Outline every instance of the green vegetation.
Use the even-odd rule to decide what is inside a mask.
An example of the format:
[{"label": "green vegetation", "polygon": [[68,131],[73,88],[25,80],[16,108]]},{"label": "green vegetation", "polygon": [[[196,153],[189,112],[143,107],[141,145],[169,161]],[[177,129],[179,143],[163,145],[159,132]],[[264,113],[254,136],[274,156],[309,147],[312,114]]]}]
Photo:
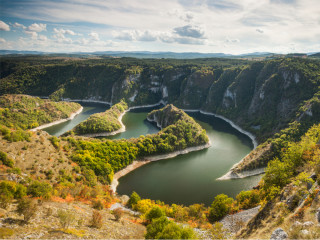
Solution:
[{"label": "green vegetation", "polygon": [[171,221],[170,221],[165,217],[161,217],[159,218],[153,219],[151,224],[147,226],[147,231],[146,236],[145,234],[146,239],[196,239],[195,234],[193,230],[191,228],[179,226],[179,225]]},{"label": "green vegetation", "polygon": [[10,158],[9,158],[5,152],[0,151],[0,165],[2,162],[2,164],[12,168],[14,165],[14,161]]},{"label": "green vegetation", "polygon": [[24,221],[28,223],[30,219],[34,217],[36,214],[37,209],[37,205],[36,205],[35,201],[29,198],[25,197],[26,198],[23,198],[18,201],[17,212],[18,214],[23,215],[24,219]]},{"label": "green vegetation", "polygon": [[[0,125],[3,125],[9,128],[21,129],[25,130],[34,128],[44,124],[52,122],[61,119],[68,118],[70,114],[76,111],[80,108],[80,104],[69,102],[55,102],[25,95],[4,95],[0,97]],[[2,134],[5,135],[11,135],[9,134]]]},{"label": "green vegetation", "polygon": [[221,195],[216,196],[212,204],[210,210],[209,208],[209,213],[208,217],[211,222],[219,221],[220,220],[226,215],[230,212],[232,204],[234,200],[231,198],[224,194],[219,194]]},{"label": "green vegetation", "polygon": [[121,124],[118,120],[119,116],[126,110],[128,109],[128,108],[127,104],[123,101],[120,102],[114,105],[108,110],[102,113],[97,113],[92,115],[86,120],[77,125],[74,129],[70,130],[76,135],[79,135],[95,133],[106,133],[115,131],[120,129],[121,128]]},{"label": "green vegetation", "polygon": [[[168,126],[162,129],[159,133],[126,140],[117,140],[113,141],[109,140],[101,140],[97,139],[83,140],[81,139],[77,140],[71,137],[66,138],[70,143],[72,150],[72,161],[76,162],[83,169],[88,169],[82,171],[88,173],[89,169],[93,170],[99,181],[103,183],[111,183],[114,172],[118,171],[130,164],[136,159],[139,159],[148,156],[167,153],[193,146],[203,145],[209,141],[204,129],[185,113],[171,105],[168,105],[162,109],[153,112],[150,114],[166,113],[166,117],[171,118],[175,116]],[[85,174],[86,178],[89,176],[89,182],[95,177],[90,174]],[[95,185],[94,180],[90,185]]]}]

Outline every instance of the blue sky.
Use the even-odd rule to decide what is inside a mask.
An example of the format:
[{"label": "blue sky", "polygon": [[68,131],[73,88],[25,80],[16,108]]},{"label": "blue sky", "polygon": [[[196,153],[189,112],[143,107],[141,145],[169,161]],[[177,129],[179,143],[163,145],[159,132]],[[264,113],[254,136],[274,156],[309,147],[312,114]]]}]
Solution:
[{"label": "blue sky", "polygon": [[276,52],[280,53],[297,52],[320,52],[320,0],[314,0],[151,0],[7,0],[0,0],[0,49],[25,50],[31,50],[51,52],[100,51],[163,51],[186,52],[219,52],[236,54],[252,52]]}]

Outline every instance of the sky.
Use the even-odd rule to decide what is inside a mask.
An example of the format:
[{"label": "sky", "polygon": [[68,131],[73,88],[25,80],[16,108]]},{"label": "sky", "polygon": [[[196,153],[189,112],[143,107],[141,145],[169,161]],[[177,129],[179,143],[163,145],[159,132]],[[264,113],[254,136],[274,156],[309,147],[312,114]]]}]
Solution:
[{"label": "sky", "polygon": [[256,52],[290,53],[295,52],[320,52],[320,0],[41,0],[0,0],[0,49],[7,50],[20,50],[54,52],[83,52],[106,51],[156,51],[217,53],[240,54]]}]

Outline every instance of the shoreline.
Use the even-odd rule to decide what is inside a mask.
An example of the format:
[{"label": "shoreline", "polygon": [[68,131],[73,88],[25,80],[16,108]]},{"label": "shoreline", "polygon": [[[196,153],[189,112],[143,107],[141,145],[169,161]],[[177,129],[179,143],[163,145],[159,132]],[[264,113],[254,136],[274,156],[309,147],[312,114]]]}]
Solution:
[{"label": "shoreline", "polygon": [[187,148],[182,150],[178,150],[170,153],[151,156],[142,158],[141,160],[137,160],[133,161],[133,163],[127,166],[123,169],[114,174],[114,176],[111,184],[110,185],[111,190],[115,193],[118,185],[119,184],[118,180],[130,172],[146,164],[151,162],[163,160],[168,159],[175,157],[179,155],[186,154],[195,151],[197,151],[209,148],[211,146],[211,142],[209,141],[208,143],[203,145],[192,147]]},{"label": "shoreline", "polygon": [[[240,179],[253,176],[259,175],[265,173],[265,168],[256,168],[258,169],[244,171],[239,173],[234,172],[231,168],[227,173],[220,177],[215,180],[227,180],[236,179]],[[238,163],[239,164],[241,161]]]},{"label": "shoreline", "polygon": [[79,114],[83,111],[83,107],[82,106],[75,112],[71,113],[70,117],[63,119],[57,120],[53,122],[41,125],[35,128],[29,130],[35,132],[33,131],[41,130],[45,128],[53,126],[67,121],[72,120],[75,116]]},{"label": "shoreline", "polygon": [[[130,107],[122,113],[119,115],[118,120],[121,125],[121,128],[117,130],[110,132],[92,133],[84,134],[78,136],[89,137],[99,137],[112,136],[122,132],[125,132],[126,128],[122,121],[123,116],[128,112],[131,110],[143,108],[155,107],[161,105],[165,105],[165,104],[162,100],[155,104],[145,105],[143,105]],[[103,103],[103,102],[99,101],[95,101],[98,103]],[[91,101],[89,100],[85,101],[87,102]],[[105,104],[109,104],[106,102],[104,102]],[[77,101],[79,100],[75,100],[73,101]]]},{"label": "shoreline", "polygon": [[216,117],[221,119],[227,122],[234,128],[240,132],[248,136],[252,141],[254,148],[252,149],[254,149],[258,146],[258,142],[256,141],[256,137],[251,133],[243,129],[239,126],[235,124],[232,120],[228,119],[227,118],[217,114],[208,112],[202,110],[188,109],[180,109],[186,112],[198,112],[202,114]]}]

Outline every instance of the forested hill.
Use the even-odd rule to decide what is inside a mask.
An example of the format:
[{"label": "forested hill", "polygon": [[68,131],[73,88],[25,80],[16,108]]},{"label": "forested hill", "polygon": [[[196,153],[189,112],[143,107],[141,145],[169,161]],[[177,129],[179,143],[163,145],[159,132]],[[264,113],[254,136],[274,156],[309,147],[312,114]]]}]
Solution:
[{"label": "forested hill", "polygon": [[0,93],[22,93],[40,96],[50,96],[54,99],[64,98],[100,100],[115,103],[123,99],[131,106],[149,104],[154,104],[162,100],[184,109],[198,109],[219,114],[231,119],[247,130],[255,134],[260,142],[286,126],[295,119],[313,121],[320,118],[319,90],[320,82],[320,61],[300,58],[282,58],[266,61],[254,62],[226,59],[167,60],[121,58],[117,59],[89,60],[63,60],[32,57],[28,58],[1,58],[1,74]]}]

